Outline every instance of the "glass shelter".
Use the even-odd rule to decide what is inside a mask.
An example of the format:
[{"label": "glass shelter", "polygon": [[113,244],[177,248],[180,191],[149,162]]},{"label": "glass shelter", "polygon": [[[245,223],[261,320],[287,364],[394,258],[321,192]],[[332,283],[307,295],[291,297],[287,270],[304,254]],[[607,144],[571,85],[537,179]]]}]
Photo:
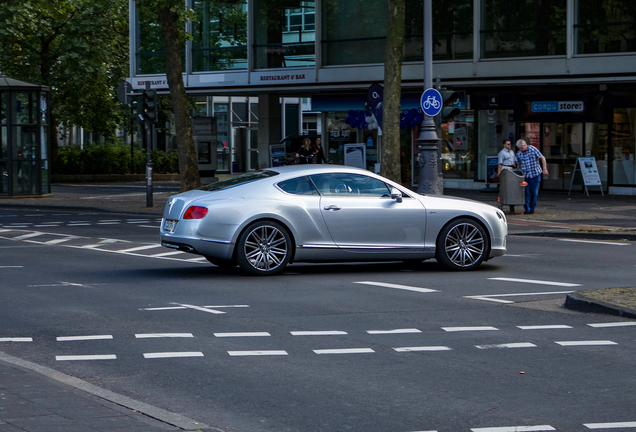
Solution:
[{"label": "glass shelter", "polygon": [[44,195],[50,193],[49,136],[49,88],[47,87],[28,83],[0,75],[0,196]]}]

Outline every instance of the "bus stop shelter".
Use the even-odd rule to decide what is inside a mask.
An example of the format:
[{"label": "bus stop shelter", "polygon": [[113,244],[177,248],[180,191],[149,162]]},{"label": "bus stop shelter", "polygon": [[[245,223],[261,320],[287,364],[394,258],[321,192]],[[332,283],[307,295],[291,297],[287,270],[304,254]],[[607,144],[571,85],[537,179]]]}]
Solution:
[{"label": "bus stop shelter", "polygon": [[49,93],[49,87],[29,83],[0,75],[0,196],[29,196],[50,194]]}]

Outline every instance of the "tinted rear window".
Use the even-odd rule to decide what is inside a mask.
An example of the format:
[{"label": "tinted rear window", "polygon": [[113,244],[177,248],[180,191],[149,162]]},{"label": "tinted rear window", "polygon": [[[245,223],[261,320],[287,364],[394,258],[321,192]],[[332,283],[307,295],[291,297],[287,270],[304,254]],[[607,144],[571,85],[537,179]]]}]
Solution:
[{"label": "tinted rear window", "polygon": [[276,172],[267,170],[261,170],[243,174],[230,178],[203,186],[198,190],[213,191],[221,190],[252,182],[275,176],[280,174]]}]

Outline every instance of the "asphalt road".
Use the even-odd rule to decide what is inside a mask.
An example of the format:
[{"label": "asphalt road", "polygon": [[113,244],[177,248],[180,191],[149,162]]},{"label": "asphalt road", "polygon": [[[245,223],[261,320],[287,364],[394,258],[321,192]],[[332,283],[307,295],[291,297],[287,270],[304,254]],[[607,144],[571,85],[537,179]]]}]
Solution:
[{"label": "asphalt road", "polygon": [[636,339],[636,323],[615,317],[577,313],[560,308],[567,291],[633,285],[636,268],[636,246],[631,242],[582,242],[555,238],[509,237],[507,255],[484,264],[478,272],[452,273],[442,271],[433,259],[414,269],[397,263],[342,265],[292,265],[280,276],[268,278],[250,277],[238,271],[225,272],[198,257],[159,247],[157,216],[16,208],[0,210],[0,351],[78,377],[98,386],[202,422],[227,432],[334,431],[456,431],[503,432],[515,430],[582,431],[592,429],[632,430],[636,427],[634,354]]}]

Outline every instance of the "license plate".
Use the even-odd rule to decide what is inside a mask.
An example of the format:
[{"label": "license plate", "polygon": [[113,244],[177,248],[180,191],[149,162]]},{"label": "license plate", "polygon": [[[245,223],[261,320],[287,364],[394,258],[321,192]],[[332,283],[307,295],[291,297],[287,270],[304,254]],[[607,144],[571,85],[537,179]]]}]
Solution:
[{"label": "license plate", "polygon": [[177,224],[177,221],[173,220],[168,220],[166,219],[164,223],[164,230],[170,232],[174,232],[175,229]]}]

